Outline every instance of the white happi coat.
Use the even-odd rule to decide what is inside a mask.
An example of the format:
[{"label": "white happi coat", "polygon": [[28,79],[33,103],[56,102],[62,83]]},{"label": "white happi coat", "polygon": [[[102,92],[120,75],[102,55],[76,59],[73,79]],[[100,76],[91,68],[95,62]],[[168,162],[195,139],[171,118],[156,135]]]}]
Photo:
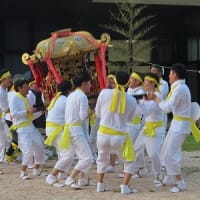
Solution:
[{"label": "white happi coat", "polygon": [[163,97],[164,100],[167,96],[169,91],[169,87],[168,82],[164,80],[161,78],[159,82],[159,90]]},{"label": "white happi coat", "polygon": [[[140,132],[142,127],[144,124],[143,112],[142,107],[138,106],[136,107],[135,116],[136,116],[140,118],[141,119],[141,123],[136,124],[132,123],[134,122],[128,123],[128,132],[130,135],[132,139],[132,142],[135,143],[136,139]],[[145,93],[144,89],[140,86],[139,87],[132,89],[133,88],[128,88],[127,93],[127,94],[134,95],[140,95]],[[139,99],[138,101],[140,101]]]},{"label": "white happi coat", "polygon": [[8,93],[7,89],[5,89],[0,86],[0,111],[1,115],[0,122],[0,126],[1,130],[0,135],[0,161],[1,163],[4,159],[6,147],[9,145],[10,139],[8,138],[8,134],[9,132],[8,127],[5,121],[5,119],[10,120],[10,113],[5,113],[7,112],[9,108],[8,101]]},{"label": "white happi coat", "polygon": [[[65,118],[65,106],[67,98],[66,96],[62,95],[60,96],[59,96],[54,105],[48,112],[46,120],[46,122],[53,122],[62,125],[64,130]],[[62,134],[63,130],[59,133],[58,137],[59,138],[55,140],[53,144],[56,148],[58,151],[59,149],[59,145],[58,147],[57,143],[60,138],[61,134]],[[49,136],[54,129],[53,127],[46,127],[46,136]]]},{"label": "white happi coat", "polygon": [[[109,108],[110,106],[113,93],[114,89],[106,89],[102,90],[97,100],[96,108],[95,109],[97,117],[100,118],[100,126],[102,125],[115,130],[123,132],[127,132],[127,122],[128,122],[132,121],[136,107],[136,102],[135,98],[131,97],[130,95],[126,94],[126,105],[125,114],[120,114],[117,112],[110,112]],[[134,162],[127,162],[123,159],[122,154],[123,146],[127,136],[125,134],[124,136],[112,135],[104,134],[99,131],[98,130],[97,139],[98,156],[97,163],[97,173],[105,173],[109,164],[110,160],[110,152],[115,151],[119,158],[121,158],[124,162],[124,172],[129,173],[133,173],[134,166]]]},{"label": "white happi coat", "polygon": [[[144,158],[144,148],[146,148],[146,150],[152,162],[152,174],[156,175],[160,174],[161,169],[160,158],[160,152],[161,146],[163,142],[165,134],[163,125],[162,127],[157,127],[155,130],[156,133],[154,137],[147,136],[144,132],[144,131],[146,127],[145,124],[135,142],[136,160],[136,166],[137,168],[141,168],[145,167]],[[141,100],[140,102],[140,106],[143,107],[143,112],[145,120],[145,122],[155,122],[164,121],[164,114],[155,101],[151,100]],[[160,93],[156,92],[157,97],[162,100],[162,96]]]},{"label": "white happi coat", "polygon": [[[23,155],[22,164],[22,165],[27,166],[32,164],[33,157],[34,159],[34,164],[44,164],[45,160],[45,151],[42,139],[40,134],[38,130],[31,123],[31,125],[20,128],[17,129],[18,139],[18,145],[21,150]],[[21,99],[17,94],[15,94],[12,99],[10,103],[10,111],[13,121],[13,125],[16,125],[21,123],[27,121],[27,113],[24,102]]]},{"label": "white happi coat", "polygon": [[1,87],[3,86],[0,86],[0,87],[0,107],[2,111],[4,114],[4,118],[7,120],[11,121],[10,114],[11,113],[7,112],[9,109],[8,93],[8,90]]},{"label": "white happi coat", "polygon": [[[67,99],[67,97],[63,95],[62,95],[60,96],[59,96],[54,105],[48,112],[46,122],[51,122],[59,124],[63,126],[63,130],[60,132],[58,136],[55,140],[52,145],[55,146],[57,152],[58,158],[58,160],[54,166],[56,169],[63,171],[67,173],[69,170],[70,169],[65,166],[68,166],[68,160],[64,159],[67,158],[68,152],[65,150],[60,149],[59,145],[62,134],[64,129],[65,119],[65,106]],[[46,127],[46,134],[48,137],[51,133],[51,132],[55,130],[55,128],[53,127]]]},{"label": "white happi coat", "polygon": [[68,154],[66,158],[66,162],[68,162],[67,166],[65,167],[71,167],[74,158],[74,154],[78,155],[79,160],[75,167],[75,169],[79,170],[86,173],[90,168],[92,164],[93,160],[91,151],[88,143],[85,136],[84,131],[83,122],[88,118],[88,108],[89,108],[87,96],[79,89],[77,89],[69,95],[66,102],[65,109],[65,123],[69,124],[79,122],[83,124],[80,126],[70,126],[71,145],[70,146],[67,150]]},{"label": "white happi coat", "polygon": [[[188,120],[184,121],[173,119],[172,119],[169,130],[163,145],[161,152],[161,160],[163,165],[166,166],[168,176],[169,175],[176,175],[181,173],[180,166],[180,162],[182,158],[181,147],[186,137],[191,132],[190,125],[190,121]],[[171,91],[173,87],[174,89],[170,97],[165,100],[160,102],[159,106],[163,111],[169,113],[170,111],[174,115],[175,115],[187,118],[191,118],[191,95],[189,89],[185,83],[185,80],[176,80],[171,86]]]},{"label": "white happi coat", "polygon": [[[169,87],[168,82],[164,80],[161,78],[159,82],[159,91],[162,95],[162,96],[164,100],[167,96],[169,91]],[[164,117],[164,129],[163,129],[165,132],[166,133],[167,126],[168,120],[167,114],[165,112]]]},{"label": "white happi coat", "polygon": [[0,107],[0,116],[1,114],[0,121],[0,162],[3,162],[4,160],[5,152],[6,148],[8,145],[10,141],[8,137],[8,134],[9,130],[7,125],[5,121],[2,116],[3,115],[3,111],[2,113],[1,109]]}]

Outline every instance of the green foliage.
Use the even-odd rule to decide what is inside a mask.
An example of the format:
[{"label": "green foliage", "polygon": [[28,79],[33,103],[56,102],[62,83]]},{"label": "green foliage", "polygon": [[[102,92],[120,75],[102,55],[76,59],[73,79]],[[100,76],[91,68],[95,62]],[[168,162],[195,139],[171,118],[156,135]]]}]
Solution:
[{"label": "green foliage", "polygon": [[[138,54],[147,54],[147,51],[150,52],[152,47],[152,42],[156,39],[151,39],[147,41],[143,40],[143,37],[153,29],[156,25],[154,24],[150,25],[150,20],[154,18],[156,16],[152,15],[145,16],[144,11],[148,6],[143,5],[139,5],[132,3],[119,3],[115,5],[117,6],[117,12],[110,12],[111,16],[112,24],[101,25],[103,28],[111,30],[121,35],[126,39],[127,39],[127,44],[128,45],[124,46],[127,50],[128,58],[127,62],[128,61],[132,62],[134,55],[136,58]],[[143,52],[144,50],[144,53],[140,53]]]},{"label": "green foliage", "polygon": [[195,141],[193,136],[191,135],[189,135],[186,139],[182,147],[183,150],[186,151],[196,151],[200,150],[200,143],[198,143]]}]

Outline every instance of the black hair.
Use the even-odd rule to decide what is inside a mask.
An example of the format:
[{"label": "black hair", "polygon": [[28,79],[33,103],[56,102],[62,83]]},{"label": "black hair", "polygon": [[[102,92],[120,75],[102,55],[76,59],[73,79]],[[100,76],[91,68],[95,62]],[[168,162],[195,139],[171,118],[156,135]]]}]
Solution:
[{"label": "black hair", "polygon": [[[147,76],[148,76],[155,79],[159,85],[159,78],[157,74],[150,72],[149,72],[144,75]],[[155,87],[157,87],[159,86],[155,84]],[[144,76],[144,78],[145,78],[145,77]]]},{"label": "black hair", "polygon": [[64,80],[59,84],[58,83],[57,88],[58,92],[60,92],[64,95],[66,95],[72,88],[72,83],[70,81]]},{"label": "black hair", "polygon": [[0,78],[4,73],[9,72],[9,69],[5,68],[4,68],[0,70]]},{"label": "black hair", "polygon": [[91,78],[89,74],[85,71],[81,72],[78,72],[80,73],[76,74],[73,80],[73,83],[74,87],[80,87],[81,86],[83,82],[87,82],[87,81],[91,80]]},{"label": "black hair", "polygon": [[152,69],[150,68],[155,68],[159,70],[159,72],[163,73],[163,70],[161,66],[157,64],[151,64],[153,65],[149,68]]},{"label": "black hair", "polygon": [[29,84],[33,82],[34,81],[36,80],[32,77],[28,78],[30,79],[26,79],[28,83]]},{"label": "black hair", "polygon": [[14,88],[17,93],[19,90],[18,91],[19,87],[21,87],[25,84],[27,84],[27,81],[24,79],[25,80],[21,79],[23,80],[18,80],[15,82],[14,83]]},{"label": "black hair", "polygon": [[127,72],[123,71],[120,71],[116,72],[115,76],[118,84],[123,85],[127,84],[129,79],[129,74]]},{"label": "black hair", "polygon": [[13,85],[16,81],[21,80],[25,80],[24,76],[21,74],[15,74],[13,77]]},{"label": "black hair", "polygon": [[178,63],[173,65],[172,65],[170,70],[174,71],[177,75],[178,75],[179,79],[185,79],[187,77],[186,74],[186,68],[184,64]]}]

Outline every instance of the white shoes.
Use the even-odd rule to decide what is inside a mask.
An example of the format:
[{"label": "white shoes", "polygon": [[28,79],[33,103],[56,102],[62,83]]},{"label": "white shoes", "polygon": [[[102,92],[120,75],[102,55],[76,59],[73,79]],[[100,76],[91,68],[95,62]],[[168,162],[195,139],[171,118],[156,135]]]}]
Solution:
[{"label": "white shoes", "polygon": [[20,178],[23,180],[27,180],[31,178],[23,171],[20,172]]},{"label": "white shoes", "polygon": [[58,188],[64,187],[64,184],[56,182],[58,181],[56,177],[57,176],[54,176],[50,174],[46,177],[45,181],[47,184],[55,187]]},{"label": "white shoes", "polygon": [[79,185],[75,183],[75,179],[70,177],[69,175],[65,182],[65,185],[67,185],[71,187],[72,188],[77,190],[82,189]]},{"label": "white shoes", "polygon": [[[123,194],[137,193],[137,190],[135,189],[131,189],[127,186],[129,185],[122,185],[124,184],[120,185],[121,191],[120,193]],[[97,185],[97,192],[105,192],[106,191],[105,184],[103,183],[98,182]]]},{"label": "white shoes", "polygon": [[119,193],[124,194],[137,193],[137,190],[135,189],[131,189],[127,186],[129,185],[122,185],[124,184],[120,185],[121,191],[121,192]]},{"label": "white shoes", "polygon": [[158,187],[162,186],[162,184],[159,178],[155,178],[153,181],[153,182],[156,187]]},{"label": "white shoes", "polygon": [[186,185],[184,181],[185,180],[179,180],[181,181],[177,181],[177,185],[169,190],[171,191],[169,192],[175,193],[180,192],[184,190],[186,190]]},{"label": "white shoes", "polygon": [[49,185],[54,185],[52,184],[56,183],[57,179],[55,178],[57,177],[50,174],[46,177],[45,182]]},{"label": "white shoes", "polygon": [[105,192],[105,184],[103,183],[98,182],[97,185],[97,192]]}]

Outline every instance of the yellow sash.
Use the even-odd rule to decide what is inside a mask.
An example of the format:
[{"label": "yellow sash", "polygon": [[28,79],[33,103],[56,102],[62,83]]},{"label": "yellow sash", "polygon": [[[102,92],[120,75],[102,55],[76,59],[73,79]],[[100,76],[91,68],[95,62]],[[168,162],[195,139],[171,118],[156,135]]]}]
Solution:
[{"label": "yellow sash", "polygon": [[[126,105],[126,94],[124,88],[124,86],[120,85],[116,85],[116,88],[114,90],[111,101],[110,107],[110,111],[113,112],[118,112],[119,114],[123,114],[125,113]],[[118,100],[119,102],[119,107],[118,104]],[[122,91],[119,93],[117,92]]]},{"label": "yellow sash", "polygon": [[111,128],[109,128],[105,126],[100,125],[99,130],[101,133],[111,135],[117,135],[122,136],[127,135],[126,140],[124,144],[123,151],[123,156],[126,161],[127,162],[131,162],[135,160],[135,153],[133,145],[131,138],[128,133],[115,130]]},{"label": "yellow sash", "polygon": [[141,123],[141,117],[139,116],[135,116],[133,119],[132,124],[137,125]]},{"label": "yellow sash", "polygon": [[178,85],[174,85],[176,86],[172,87],[170,91],[167,96],[166,100],[169,100],[172,94]]},{"label": "yellow sash", "polygon": [[159,127],[162,127],[163,125],[163,121],[159,121],[157,122],[145,122],[145,127],[144,134],[145,134],[150,137],[155,137],[156,133],[155,129]]},{"label": "yellow sash", "polygon": [[46,123],[46,127],[49,128],[54,128],[50,134],[45,141],[45,144],[51,146],[54,141],[64,128],[64,125],[58,123],[47,121]]},{"label": "yellow sash", "polygon": [[14,125],[13,125],[8,129],[11,131],[15,131],[19,128],[23,128],[24,127],[29,126],[33,123],[30,121],[25,121],[18,124]]},{"label": "yellow sash", "polygon": [[[18,97],[24,102],[26,110],[27,110],[31,107],[30,106],[28,99],[20,94],[21,93],[17,93]],[[35,118],[34,117],[32,113],[28,113],[27,116],[26,116],[29,121],[31,121]]]},{"label": "yellow sash", "polygon": [[68,149],[69,146],[71,142],[70,133],[70,127],[73,126],[80,126],[83,124],[80,122],[75,122],[73,123],[66,123],[64,127],[64,131],[62,135],[60,143],[60,148],[62,149],[66,149],[64,150]]},{"label": "yellow sash", "polygon": [[95,126],[96,124],[96,113],[92,113],[94,114],[90,115],[89,120],[90,118],[90,126]]},{"label": "yellow sash", "polygon": [[53,99],[51,101],[47,109],[48,111],[52,109],[56,101],[61,94],[61,92],[57,92]]},{"label": "yellow sash", "polygon": [[200,142],[200,131],[197,126],[195,122],[192,118],[188,118],[176,115],[173,115],[173,119],[180,121],[190,121],[191,125],[191,131],[194,138],[196,142]]}]

